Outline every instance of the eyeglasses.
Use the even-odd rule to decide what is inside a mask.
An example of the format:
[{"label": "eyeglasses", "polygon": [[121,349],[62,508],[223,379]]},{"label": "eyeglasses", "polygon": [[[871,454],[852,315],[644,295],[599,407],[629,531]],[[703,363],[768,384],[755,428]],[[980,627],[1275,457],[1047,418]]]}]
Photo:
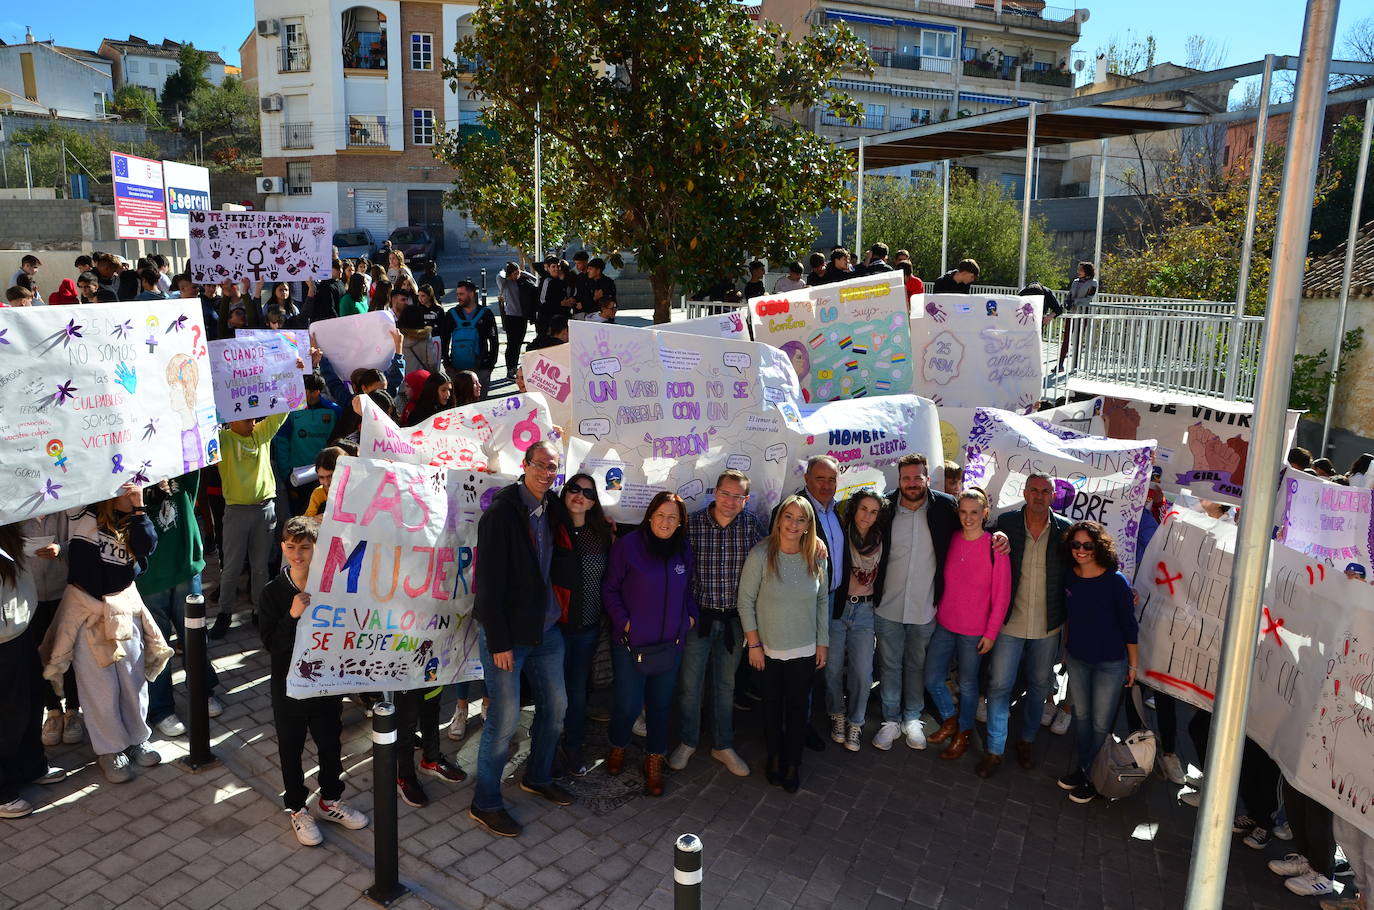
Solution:
[{"label": "eyeglasses", "polygon": [[1070,550],[1079,551],[1090,551],[1094,550],[1096,545],[1091,541],[1070,541],[1069,546]]},{"label": "eyeglasses", "polygon": [[590,501],[596,501],[596,491],[594,487],[590,486],[583,486],[572,484],[567,484],[564,489],[565,494],[578,495]]},{"label": "eyeglasses", "polygon": [[558,463],[552,463],[532,461],[527,463],[528,467],[547,473],[556,473],[559,469]]},{"label": "eyeglasses", "polygon": [[722,498],[737,502],[743,502],[749,500],[749,494],[738,494],[720,491],[716,491],[714,495],[718,499]]}]

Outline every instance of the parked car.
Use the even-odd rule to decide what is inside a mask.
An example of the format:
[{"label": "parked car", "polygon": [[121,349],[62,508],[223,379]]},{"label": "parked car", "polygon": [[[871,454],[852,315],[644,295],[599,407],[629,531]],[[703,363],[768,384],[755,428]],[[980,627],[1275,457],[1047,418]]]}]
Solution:
[{"label": "parked car", "polygon": [[388,239],[393,249],[398,250],[404,254],[407,264],[431,260],[436,256],[437,248],[435,240],[427,229],[415,226],[394,229]]},{"label": "parked car", "polygon": [[372,259],[377,248],[377,243],[369,230],[364,228],[336,231],[333,236],[333,244],[338,250],[338,254],[341,259],[352,259],[365,258]]}]

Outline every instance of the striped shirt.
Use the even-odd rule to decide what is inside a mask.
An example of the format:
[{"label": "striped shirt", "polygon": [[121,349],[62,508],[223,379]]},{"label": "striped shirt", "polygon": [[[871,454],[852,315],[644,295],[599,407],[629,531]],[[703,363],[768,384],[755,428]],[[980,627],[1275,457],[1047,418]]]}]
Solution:
[{"label": "striped shirt", "polygon": [[693,594],[701,610],[736,611],[739,578],[745,561],[751,549],[768,535],[757,516],[744,510],[724,528],[712,517],[715,504],[706,509],[696,512],[688,519],[688,534],[695,560],[693,578]]}]

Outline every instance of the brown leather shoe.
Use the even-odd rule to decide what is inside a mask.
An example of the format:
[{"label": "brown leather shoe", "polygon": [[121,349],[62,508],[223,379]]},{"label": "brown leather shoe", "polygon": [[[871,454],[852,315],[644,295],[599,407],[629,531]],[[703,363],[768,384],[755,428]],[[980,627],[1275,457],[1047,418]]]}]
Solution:
[{"label": "brown leather shoe", "polygon": [[927,742],[935,744],[939,744],[947,741],[958,732],[958,720],[957,715],[949,718],[942,722],[937,731],[931,734],[927,738]]},{"label": "brown leather shoe", "polygon": [[945,760],[959,760],[967,750],[972,732],[970,729],[965,731],[961,731],[950,740],[948,746],[941,752],[940,757]]},{"label": "brown leather shoe", "polygon": [[1034,767],[1034,763],[1033,743],[1026,741],[1018,741],[1014,747],[1017,761],[1021,768],[1025,770],[1030,770]]},{"label": "brown leather shoe", "polygon": [[645,759],[643,769],[646,780],[646,793],[651,796],[661,796],[664,791],[663,769],[665,762],[665,756],[656,754],[648,754]]},{"label": "brown leather shoe", "polygon": [[625,753],[625,749],[621,747],[612,747],[606,762],[606,770],[609,775],[614,776],[619,775],[623,769]]},{"label": "brown leather shoe", "polygon": [[988,753],[984,753],[976,768],[976,774],[981,778],[990,778],[996,771],[1002,762],[1003,757],[999,754]]}]

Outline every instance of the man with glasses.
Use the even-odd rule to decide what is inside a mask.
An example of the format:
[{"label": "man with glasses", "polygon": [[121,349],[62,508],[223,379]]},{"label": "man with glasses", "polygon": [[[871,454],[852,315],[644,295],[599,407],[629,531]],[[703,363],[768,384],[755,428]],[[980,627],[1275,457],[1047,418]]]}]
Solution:
[{"label": "man with glasses", "polygon": [[733,749],[734,680],[746,645],[737,608],[737,587],[744,561],[751,549],[768,535],[757,517],[745,509],[749,499],[749,479],[743,472],[729,468],[716,480],[713,504],[689,517],[688,534],[694,556],[692,589],[701,614],[697,629],[687,634],[679,676],[680,744],[669,758],[669,768],[683,770],[695,752],[699,741],[703,692],[709,667],[713,704],[715,746],[710,755],[737,776],[749,776],[749,767]]},{"label": "man with glasses", "polygon": [[559,455],[550,443],[541,441],[526,449],[521,480],[499,491],[479,521],[473,616],[479,624],[479,647],[490,702],[479,748],[475,792],[468,815],[493,834],[509,837],[519,836],[522,828],[505,809],[501,793],[502,776],[521,709],[521,670],[527,673],[534,692],[536,711],[531,730],[531,754],[519,787],[560,806],[571,805],[572,797],[552,780],[552,767],[566,709],[564,674],[564,641],[558,624],[562,614],[550,581],[554,531],[564,506],[551,490],[559,471]]}]

